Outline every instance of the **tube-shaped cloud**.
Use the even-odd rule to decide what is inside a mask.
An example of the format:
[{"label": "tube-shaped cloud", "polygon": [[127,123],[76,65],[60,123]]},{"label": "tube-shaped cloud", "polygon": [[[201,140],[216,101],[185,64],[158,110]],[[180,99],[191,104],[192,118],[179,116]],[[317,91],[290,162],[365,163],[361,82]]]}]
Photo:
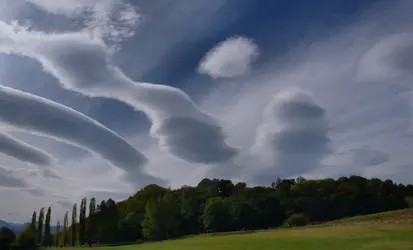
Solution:
[{"label": "tube-shaped cloud", "polygon": [[7,155],[19,160],[26,162],[28,162],[39,165],[48,165],[52,162],[52,158],[49,154],[26,143],[13,137],[3,133],[0,133],[0,152]]},{"label": "tube-shaped cloud", "polygon": [[7,87],[0,86],[0,108],[0,118],[5,122],[16,127],[46,135],[81,147],[107,160],[113,165],[125,171],[125,175],[130,181],[139,186],[154,182],[159,183],[154,177],[149,176],[143,172],[142,165],[146,163],[147,159],[136,149],[117,134],[96,121],[76,111],[65,106],[37,96]]},{"label": "tube-shaped cloud", "polygon": [[225,143],[226,137],[218,123],[212,116],[200,110],[186,94],[180,90],[169,86],[138,82],[135,82],[128,77],[118,68],[110,63],[110,55],[106,45],[100,38],[91,39],[89,35],[81,32],[58,34],[47,34],[42,32],[28,31],[20,27],[0,22],[0,52],[17,54],[30,57],[39,61],[45,70],[57,78],[62,86],[68,89],[76,91],[84,95],[114,98],[124,102],[145,113],[152,122],[150,134],[159,140],[160,145],[177,157],[191,162],[204,163],[214,163],[229,159],[238,152],[234,149]]}]

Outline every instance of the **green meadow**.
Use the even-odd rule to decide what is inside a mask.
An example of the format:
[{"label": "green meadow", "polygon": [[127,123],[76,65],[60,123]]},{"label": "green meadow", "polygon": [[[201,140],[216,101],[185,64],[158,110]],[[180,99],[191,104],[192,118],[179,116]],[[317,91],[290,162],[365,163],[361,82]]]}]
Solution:
[{"label": "green meadow", "polygon": [[[272,230],[249,232],[240,232],[221,234],[193,236],[182,239],[172,240],[134,245],[111,247],[103,247],[99,249],[116,250],[274,250],[278,249],[289,250],[293,250],[304,249],[308,250],[337,249],[349,250],[356,249],[381,249],[385,250],[394,249],[400,250],[409,249],[413,249],[413,224],[411,210],[402,210],[400,211],[390,212],[351,218],[314,226],[293,228],[276,229]],[[85,248],[73,248],[76,250]]]}]

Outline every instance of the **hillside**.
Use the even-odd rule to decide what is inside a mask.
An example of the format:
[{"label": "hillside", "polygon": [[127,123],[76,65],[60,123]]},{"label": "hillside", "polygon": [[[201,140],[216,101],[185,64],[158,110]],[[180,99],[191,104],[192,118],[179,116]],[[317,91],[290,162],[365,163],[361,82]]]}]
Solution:
[{"label": "hillside", "polygon": [[368,224],[372,225],[387,224],[413,224],[413,213],[412,209],[403,209],[401,210],[391,211],[373,214],[353,217],[338,220],[326,223],[326,225],[349,225]]},{"label": "hillside", "polygon": [[157,243],[147,243],[135,245],[101,248],[109,250],[155,250],[159,249],[168,250],[254,250],[256,249],[265,250],[281,249],[286,250],[298,250],[303,249],[310,250],[314,249],[321,250],[342,250],[355,249],[386,250],[391,249],[404,250],[413,249],[413,223],[410,209],[401,210],[356,217],[326,223],[316,226],[267,230],[204,235],[196,236],[190,236],[183,239],[162,241]]}]

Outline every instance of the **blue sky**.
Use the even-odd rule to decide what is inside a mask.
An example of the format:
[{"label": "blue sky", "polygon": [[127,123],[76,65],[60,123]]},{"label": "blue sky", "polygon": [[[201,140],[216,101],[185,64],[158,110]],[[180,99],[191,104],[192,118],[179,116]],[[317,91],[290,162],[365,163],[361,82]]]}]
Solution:
[{"label": "blue sky", "polygon": [[66,1],[42,0],[0,0],[0,128],[0,197],[10,202],[0,204],[0,219],[18,222],[27,221],[33,210],[52,205],[54,219],[61,218],[72,202],[84,197],[124,199],[149,182],[174,187],[197,184],[204,177],[221,178],[266,185],[279,178],[296,177],[321,178],[355,174],[367,177],[389,178],[397,182],[412,183],[412,140],[413,21],[409,11],[413,3],[406,0],[385,1],[329,0],[309,1],[265,0],[261,1],[237,0],[205,1],[201,0],[157,1],[74,0]]}]

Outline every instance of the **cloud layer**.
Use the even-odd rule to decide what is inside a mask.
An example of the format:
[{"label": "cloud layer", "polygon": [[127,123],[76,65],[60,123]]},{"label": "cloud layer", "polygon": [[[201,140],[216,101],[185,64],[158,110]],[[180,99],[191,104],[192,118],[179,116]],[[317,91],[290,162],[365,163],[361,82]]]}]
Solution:
[{"label": "cloud layer", "polygon": [[37,96],[13,89],[8,87],[0,86],[0,106],[5,107],[0,110],[0,116],[4,122],[24,130],[40,133],[61,140],[68,142],[83,148],[107,160],[113,165],[121,169],[126,172],[125,176],[129,181],[138,186],[142,186],[152,182],[160,183],[159,181],[143,172],[142,167],[148,160],[137,150],[118,135],[101,124],[82,114],[65,106]]},{"label": "cloud layer", "polygon": [[[199,163],[213,163],[228,159],[237,153],[236,149],[228,145],[225,141],[225,135],[215,118],[199,109],[189,96],[180,90],[169,86],[132,81],[118,68],[110,63],[110,55],[107,47],[103,40],[97,38],[93,39],[86,33],[81,32],[58,34],[47,34],[42,32],[30,31],[22,27],[0,22],[0,51],[4,53],[11,53],[30,57],[39,61],[45,70],[57,78],[64,88],[76,91],[84,95],[95,97],[99,96],[113,98],[129,104],[136,109],[144,112],[152,122],[150,134],[159,140],[160,145],[179,158]],[[202,146],[195,147],[199,142],[203,142]]]},{"label": "cloud layer", "polygon": [[217,45],[217,46],[208,51],[198,66],[199,73],[208,75],[214,78],[230,78],[244,75],[250,72],[252,64],[257,58],[259,54],[258,46],[250,39],[242,37],[231,37]]},{"label": "cloud layer", "polygon": [[25,162],[29,162],[33,164],[42,165],[50,165],[53,161],[51,156],[45,152],[30,145],[9,135],[0,132],[0,153],[8,155],[14,158]]}]

